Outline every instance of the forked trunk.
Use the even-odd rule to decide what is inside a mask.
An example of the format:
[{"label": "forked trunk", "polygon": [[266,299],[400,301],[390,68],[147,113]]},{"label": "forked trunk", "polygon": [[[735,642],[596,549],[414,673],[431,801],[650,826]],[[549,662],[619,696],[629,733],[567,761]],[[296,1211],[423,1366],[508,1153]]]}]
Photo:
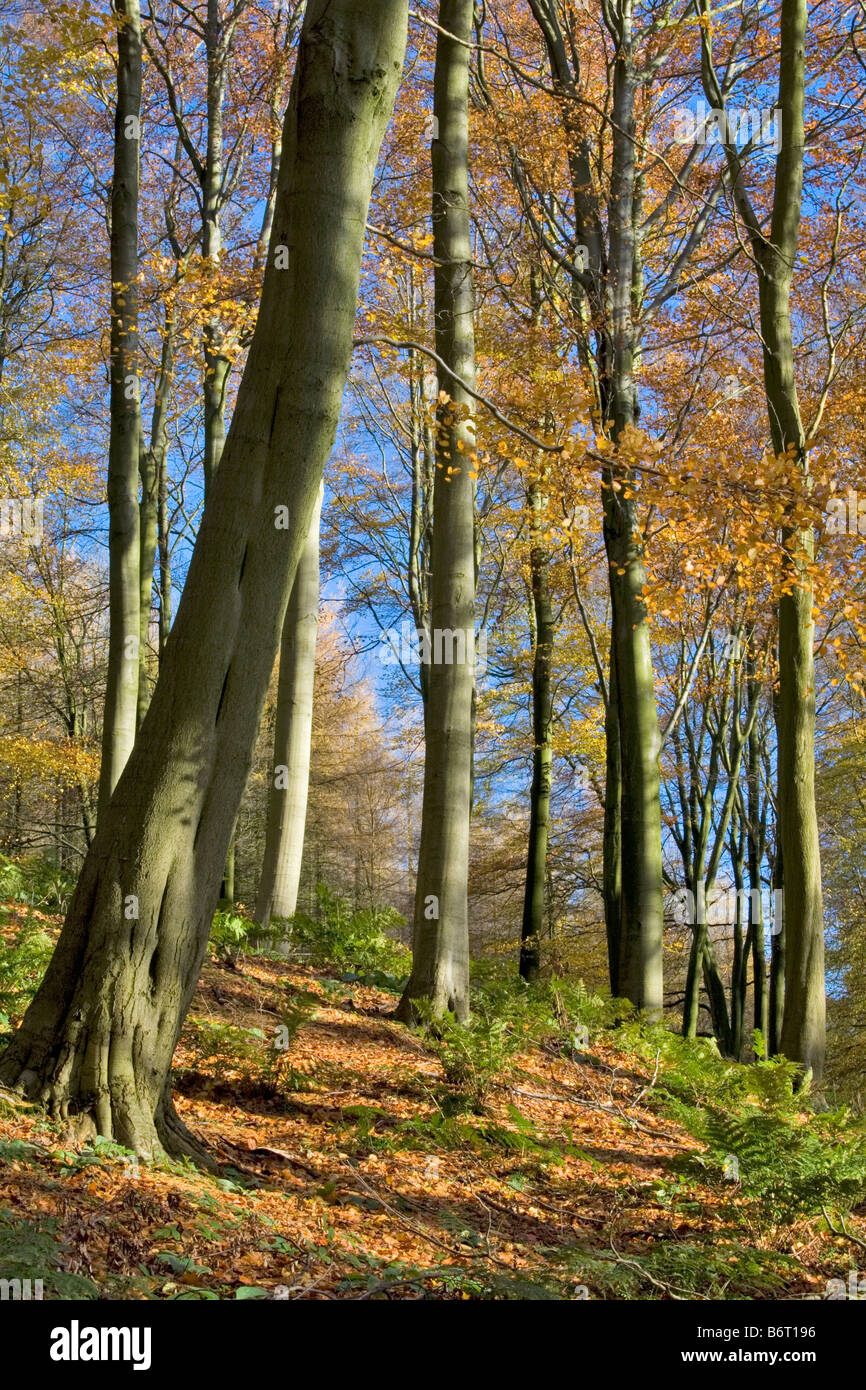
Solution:
[{"label": "forked trunk", "polygon": [[73,1116],[146,1156],[164,1147],[176,1152],[198,1148],[173,1113],[168,1092],[171,1059],[197,979],[294,576],[310,523],[326,459],[333,444],[351,355],[364,229],[377,156],[397,88],[404,53],[408,0],[308,0],[284,132],[284,156],[260,311],[222,462],[214,481],[158,681],[141,733],[84,864],[58,946],[34,1001],[0,1063],[0,1078],[46,1104],[54,1115]]}]

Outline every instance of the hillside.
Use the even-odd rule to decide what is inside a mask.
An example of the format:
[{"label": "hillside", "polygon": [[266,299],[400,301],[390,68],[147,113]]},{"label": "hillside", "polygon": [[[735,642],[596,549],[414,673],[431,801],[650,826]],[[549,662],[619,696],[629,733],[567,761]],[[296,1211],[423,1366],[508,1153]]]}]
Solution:
[{"label": "hillside", "polygon": [[[834,1157],[809,1179],[809,1154],[790,1150],[789,1135],[828,1121],[785,1106],[752,1105],[753,1117],[767,1121],[766,1143],[778,1142],[777,1176],[768,1193],[765,1174],[738,1173],[672,1114],[701,1116],[700,1090],[716,1101],[726,1072],[757,1073],[702,1057],[690,1077],[635,1025],[595,1025],[602,1001],[583,999],[584,1024],[566,1016],[580,992],[557,994],[549,1022],[533,1023],[533,1010],[503,1009],[509,1023],[475,1028],[459,1057],[453,1039],[431,1040],[392,1021],[395,993],[262,951],[221,952],[207,961],[175,1061],[175,1098],[182,1117],[204,1141],[220,1168],[213,1175],[178,1162],[146,1167],[105,1140],[85,1145],[7,1092],[0,1094],[0,1277],[43,1277],[46,1298],[172,1299],[286,1298],[291,1299],[819,1299],[828,1297],[828,1280],[846,1278],[866,1233],[861,1132],[841,1141],[851,1173]],[[7,904],[6,943],[22,953],[20,904]],[[37,913],[39,931],[53,937],[60,919]],[[821,1211],[823,1190],[836,1232],[832,1234]]]}]

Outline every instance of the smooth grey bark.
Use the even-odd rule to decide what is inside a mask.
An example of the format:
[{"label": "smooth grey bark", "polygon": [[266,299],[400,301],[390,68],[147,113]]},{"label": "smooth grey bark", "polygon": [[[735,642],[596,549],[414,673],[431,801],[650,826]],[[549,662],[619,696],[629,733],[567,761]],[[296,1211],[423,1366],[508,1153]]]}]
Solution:
[{"label": "smooth grey bark", "polygon": [[[779,601],[778,785],[778,831],[784,862],[785,945],[784,1010],[780,1043],[782,1052],[819,1082],[823,1071],[826,1042],[826,994],[820,852],[814,780],[815,697],[813,587],[808,569],[814,558],[814,532],[791,517],[783,527],[782,538],[786,553],[786,584]],[[781,0],[778,100],[781,131],[776,162],[769,233],[765,234],[746,189],[742,164],[735,145],[728,139],[724,145],[737,207],[749,238],[757,275],[766,403],[774,454],[791,457],[808,483],[808,448],[800,414],[794,367],[793,330],[790,297],[799,237],[804,161],[805,49],[808,15],[806,0]],[[702,75],[705,92],[716,110],[725,105],[713,62],[711,28],[701,29]]]},{"label": "smooth grey bark", "polygon": [[[781,923],[777,918],[773,924],[769,978],[768,1011],[768,1052],[770,1057],[780,1055],[784,1012],[786,961],[786,927],[783,907]],[[784,862],[781,846],[777,843],[773,871],[773,884],[775,893],[782,895],[782,901],[784,906]]]},{"label": "smooth grey bark", "polygon": [[[228,24],[222,23],[219,0],[207,0],[207,17],[205,27],[205,48],[207,63],[207,102],[206,151],[200,174],[202,213],[202,256],[215,270],[218,266],[222,245],[221,212],[225,198],[223,164],[223,109],[229,64],[237,22],[247,0],[241,0],[233,6]],[[210,493],[225,445],[225,413],[227,384],[231,363],[223,348],[221,327],[217,317],[206,320],[203,330],[204,480],[206,498]]]},{"label": "smooth grey bark", "polygon": [[117,95],[114,130],[114,161],[111,194],[111,249],[110,434],[107,487],[109,519],[109,646],[99,789],[99,810],[102,814],[136,741],[140,648],[140,602],[138,477],[141,424],[138,349],[138,230],[139,158],[142,72],[141,26],[138,0],[114,0],[117,29]]},{"label": "smooth grey bark", "polygon": [[621,809],[622,783],[619,735],[618,696],[616,673],[615,648],[612,643],[609,660],[608,697],[605,707],[605,750],[606,754],[603,847],[603,895],[607,948],[609,981],[612,998],[621,998],[620,968],[622,921],[622,848],[621,843],[622,821]]},{"label": "smooth grey bark", "polygon": [[748,962],[751,945],[750,927],[748,925],[744,936],[743,890],[745,878],[746,842],[745,830],[739,816],[739,810],[735,806],[731,821],[731,831],[729,839],[729,852],[732,866],[736,905],[734,928],[734,950],[731,973],[730,1034],[730,1054],[737,1062],[742,1060],[744,1022],[745,1018]]},{"label": "smooth grey bark", "polygon": [[474,306],[468,168],[469,66],[474,0],[441,0],[434,77],[434,138],[432,143],[435,348],[450,370],[443,370],[439,388],[449,400],[438,407],[433,513],[433,546],[430,609],[432,632],[425,725],[426,749],[421,833],[414,916],[412,971],[397,1012],[402,1019],[414,1017],[414,999],[428,999],[435,1014],[450,1011],[462,1022],[469,1013],[468,889],[469,832],[472,794],[473,698],[475,678],[475,450],[474,399],[461,383],[475,388]]},{"label": "smooth grey bark", "polygon": [[255,911],[256,920],[266,926],[273,917],[290,918],[296,910],[302,864],[309,786],[320,589],[319,534],[323,491],[320,487],[306,542],[297,569],[284,623],[281,643],[272,775],[268,801],[266,839]]},{"label": "smooth grey bark", "polygon": [[157,481],[157,528],[158,586],[158,657],[161,664],[165,650],[172,621],[172,566],[169,507],[167,453],[160,456],[160,463]]},{"label": "smooth grey bark", "polygon": [[[430,576],[432,568],[432,551],[433,531],[432,516],[434,481],[436,470],[434,433],[430,421],[430,404],[426,397],[424,376],[418,371],[417,354],[413,349],[409,354],[410,370],[410,425],[411,435],[410,454],[412,477],[407,585],[416,632],[430,635]],[[428,696],[429,666],[422,662],[419,667],[419,684],[425,716]]]},{"label": "smooth grey bark", "polygon": [[[615,461],[601,475],[605,542],[609,566],[611,605],[610,702],[606,720],[608,786],[605,809],[604,898],[611,984],[617,992],[653,1017],[663,1011],[663,895],[659,758],[660,742],[647,611],[643,597],[645,571],[636,474]],[[584,97],[577,50],[567,39],[558,0],[527,0],[545,42],[564,129],[570,140],[569,159],[576,241],[582,248],[583,263],[569,262],[575,313],[581,325],[580,356],[596,387],[599,433],[616,444],[639,416],[635,371],[640,352],[642,181],[636,163],[635,110],[638,85],[647,75],[636,71],[631,2],[623,0],[605,8],[604,19],[615,49],[611,75],[611,146],[609,190],[605,198],[599,191],[596,151],[580,120]],[[548,247],[542,227],[538,237]]]},{"label": "smooth grey bark", "polygon": [[[663,904],[659,757],[660,743],[648,618],[644,599],[645,571],[635,475],[615,465],[603,477],[604,537],[609,566],[612,617],[611,644],[615,652],[620,780],[620,920],[618,973],[619,992],[651,1016],[660,1017],[663,1010]],[[635,362],[639,341],[635,321],[635,266],[640,253],[635,227],[636,159],[634,135],[636,80],[633,61],[630,5],[624,3],[619,9],[619,44],[613,67],[612,106],[612,157],[609,205],[610,356],[607,421],[614,443],[638,420]]]},{"label": "smooth grey bark", "polygon": [[[204,956],[225,857],[244,786],[292,585],[327,457],[333,445],[351,356],[363,240],[376,161],[399,81],[408,24],[408,0],[308,0],[284,131],[283,159],[260,311],[224,454],[205,512],[155,690],[138,740],[87,855],[58,944],[38,993],[0,1063],[0,1079],[44,1103],[55,1116],[71,1118],[144,1154],[202,1151],[174,1113],[169,1090],[170,1063]],[[276,268],[275,247],[288,248],[288,269]],[[288,506],[288,528],[276,523]]]},{"label": "smooth grey bark", "polygon": [[[767,1006],[767,974],[764,919],[762,901],[762,866],[766,850],[767,834],[768,799],[762,795],[761,778],[762,736],[756,720],[750,732],[748,746],[745,806],[740,808],[746,819],[748,876],[750,894],[749,935],[751,945],[753,972],[753,1028],[761,1032],[766,1050]],[[753,659],[750,653],[746,658],[748,699],[757,698]]]},{"label": "smooth grey bark", "polygon": [[176,318],[173,306],[166,309],[159,369],[157,375],[149,446],[140,448],[141,497],[139,506],[140,522],[140,650],[137,724],[142,723],[150,696],[150,686],[146,658],[149,639],[154,581],[154,567],[160,539],[159,512],[161,483],[166,474],[168,451],[168,413],[174,375],[174,338],[176,330]]}]

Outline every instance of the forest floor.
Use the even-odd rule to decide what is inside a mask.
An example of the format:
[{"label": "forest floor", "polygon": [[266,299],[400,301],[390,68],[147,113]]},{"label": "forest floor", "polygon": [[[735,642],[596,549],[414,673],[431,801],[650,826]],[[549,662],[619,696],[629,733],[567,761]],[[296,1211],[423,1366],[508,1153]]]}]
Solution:
[{"label": "forest floor", "polygon": [[[847,1276],[852,1242],[831,1234],[821,1216],[771,1227],[738,1198],[735,1184],[694,1177],[702,1145],[653,1107],[655,1068],[598,1040],[575,1058],[537,1045],[518,1056],[507,1077],[494,1083],[479,1114],[444,1106],[440,1062],[421,1037],[391,1019],[395,995],[265,955],[244,955],[236,963],[207,959],[175,1062],[176,1108],[221,1164],[220,1177],[177,1163],[145,1168],[104,1140],[78,1147],[41,1113],[0,1092],[0,1276],[42,1277],[47,1298],[547,1298],[824,1298],[828,1279]],[[288,1047],[275,1052],[274,1040],[288,1016]],[[851,1215],[848,1229],[866,1237],[864,1222]]]}]

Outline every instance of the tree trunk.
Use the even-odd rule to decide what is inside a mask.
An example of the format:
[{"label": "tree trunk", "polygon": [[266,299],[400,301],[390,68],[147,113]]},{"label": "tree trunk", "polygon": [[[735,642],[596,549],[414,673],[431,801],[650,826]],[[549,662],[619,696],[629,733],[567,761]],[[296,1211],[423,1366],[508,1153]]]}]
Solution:
[{"label": "tree trunk", "polygon": [[[637,499],[638,480],[633,471],[612,467],[603,476],[604,529],[610,573],[611,605],[611,703],[615,684],[617,699],[606,720],[609,788],[605,807],[604,897],[611,981],[618,993],[654,1017],[663,1010],[663,897],[658,725],[648,623],[643,594],[645,578]],[[578,50],[557,0],[528,0],[543,36],[568,138],[576,240],[587,260],[573,276],[574,304],[579,317],[596,340],[593,354],[581,345],[581,357],[596,386],[600,432],[616,443],[639,416],[634,367],[641,351],[641,250],[637,233],[642,214],[642,180],[636,168],[635,107],[638,79],[633,55],[632,5],[624,2],[605,9],[604,20],[614,42],[612,85],[610,186],[605,208],[598,190],[596,141],[581,116],[583,86]],[[605,223],[608,231],[607,256],[604,244]]]},{"label": "tree trunk", "polygon": [[234,907],[236,899],[235,880],[236,845],[233,835],[227,851],[220,891],[220,903],[225,904],[228,909]]},{"label": "tree trunk", "polygon": [[[783,1053],[820,1081],[824,1063],[826,998],[820,854],[814,787],[814,745],[815,699],[813,592],[809,568],[814,558],[814,534],[792,516],[781,532],[786,552],[785,587],[779,602],[778,789],[778,836],[784,859],[785,905],[785,1003],[780,1045]],[[798,246],[802,193],[804,148],[805,46],[808,18],[807,0],[781,0],[778,110],[782,135],[776,160],[770,229],[766,236],[747,192],[739,154],[729,140],[725,145],[732,190],[750,240],[757,274],[765,390],[771,438],[776,457],[788,456],[799,467],[808,488],[809,464],[796,387],[790,294]],[[712,63],[712,26],[701,29],[702,73],[705,91],[715,110],[725,105]]]},{"label": "tree trunk", "polygon": [[[824,950],[820,853],[814,781],[815,695],[813,593],[808,568],[814,557],[813,530],[792,527],[785,530],[790,585],[779,601],[778,824],[784,862],[785,940],[785,997],[780,1047],[785,1056],[802,1063],[817,1084],[821,1079],[826,1044]],[[793,450],[801,471],[808,476],[808,463],[795,384],[790,292],[797,247],[802,189],[804,134],[806,0],[785,0],[782,7],[779,106],[781,110],[781,137],[769,248],[758,264],[765,382],[772,438],[777,455]]]},{"label": "tree trunk", "polygon": [[[614,748],[609,751],[608,770],[619,768],[619,780],[614,782],[606,815],[619,802],[620,812],[618,865],[614,853],[617,847],[611,838],[606,866],[615,876],[605,889],[606,905],[619,897],[621,908],[617,969],[617,993],[652,1016],[659,1017],[663,1007],[663,909],[660,802],[659,797],[659,734],[649,633],[643,597],[644,569],[633,504],[614,499],[608,509],[605,530],[611,566],[612,642],[615,648],[617,706]],[[612,717],[606,723],[611,735]]]},{"label": "tree trunk", "polygon": [[734,930],[734,948],[731,972],[731,983],[730,1030],[731,1054],[736,1061],[742,1061],[748,960],[748,956],[751,940],[749,927],[744,931],[743,892],[745,877],[745,831],[736,813],[733,817],[730,841],[730,854],[736,900]]},{"label": "tree trunk", "polygon": [[[765,848],[765,817],[762,807],[760,771],[760,737],[756,722],[750,731],[748,745],[747,789],[748,824],[747,845],[749,893],[749,932],[751,939],[753,974],[753,1028],[764,1036],[766,1050],[767,979],[761,869]],[[747,669],[749,676],[749,702],[757,701],[752,673],[753,669],[751,658],[747,656]]]},{"label": "tree trunk", "polygon": [[786,934],[784,899],[784,863],[781,847],[777,844],[773,878],[775,911],[772,929],[769,989],[768,1052],[771,1057],[780,1054],[785,994]]},{"label": "tree trunk", "polygon": [[129,756],[136,736],[140,648],[140,610],[138,481],[140,434],[140,397],[138,351],[138,226],[139,158],[142,66],[139,0],[114,0],[118,29],[117,87],[114,136],[114,164],[111,195],[111,332],[110,435],[107,488],[109,515],[109,647],[98,805],[102,814]]},{"label": "tree trunk", "polygon": [[149,447],[141,450],[140,463],[141,487],[140,516],[140,653],[137,722],[139,727],[145,715],[150,696],[146,656],[150,630],[154,577],[154,568],[159,541],[159,497],[161,480],[166,470],[168,441],[168,409],[174,371],[174,347],[175,317],[173,309],[166,309],[160,365],[155,388],[155,397],[151,421],[151,435]]},{"label": "tree trunk", "polygon": [[820,853],[814,783],[815,678],[813,650],[812,589],[803,569],[796,589],[781,598],[779,608],[779,661],[780,667],[778,769],[778,819],[784,862],[785,974],[784,1012],[780,1043],[782,1053],[811,1071],[813,1082],[820,1082],[824,1064],[826,1024],[823,918]]},{"label": "tree trunk", "polygon": [[693,929],[687,973],[683,1011],[682,1036],[688,1038],[696,1038],[699,1015],[703,957],[704,948],[707,937],[707,928],[703,895],[695,891],[692,896],[696,904],[696,918]]},{"label": "tree trunk", "polygon": [[[98,1131],[142,1153],[202,1151],[173,1112],[168,1086],[171,1059],[197,979],[289,597],[328,453],[333,446],[351,354],[364,230],[378,151],[399,81],[408,21],[408,0],[308,0],[284,132],[284,155],[261,307],[225,450],[207,506],[157,684],[140,735],[87,856],[57,948],[36,997],[0,1063],[0,1076],[64,1117],[77,1114]],[[288,269],[275,260],[276,246],[288,247]],[[291,503],[288,528],[274,524]]]},{"label": "tree trunk", "polygon": [[605,736],[606,758],[603,846],[603,893],[610,989],[614,998],[621,997],[620,976],[620,940],[622,929],[621,799],[622,791],[618,715],[618,695],[616,673],[615,649],[612,644],[609,661],[608,698],[605,714]]},{"label": "tree trunk", "polygon": [[555,626],[548,580],[548,556],[544,543],[546,499],[537,485],[533,485],[529,493],[531,538],[530,561],[535,637],[532,679],[533,765],[530,799],[530,825],[521,937],[520,976],[528,982],[537,978],[540,965],[540,941],[544,923],[552,772],[552,660]]},{"label": "tree trunk", "polygon": [[708,931],[704,945],[702,961],[704,984],[708,999],[713,1033],[724,1055],[731,1055],[731,1032],[724,984],[717,963],[712,939]]},{"label": "tree trunk", "polygon": [[163,454],[159,462],[159,471],[157,483],[157,540],[158,562],[158,598],[159,602],[158,625],[158,659],[161,666],[172,621],[172,567],[168,486],[168,466],[167,455]]},{"label": "tree trunk", "polygon": [[307,538],[297,571],[282,633],[271,788],[269,792],[265,849],[255,911],[256,920],[266,926],[272,917],[290,918],[296,911],[302,863],[309,783],[319,601],[319,529],[323,488],[320,489]]},{"label": "tree trunk", "polygon": [[414,916],[412,972],[397,1012],[402,1019],[414,1016],[413,999],[429,998],[435,1013],[451,1010],[462,1021],[469,1011],[468,886],[469,831],[472,789],[472,715],[475,657],[474,457],[476,448],[472,398],[455,378],[475,386],[474,309],[468,175],[468,120],[469,66],[474,0],[441,0],[434,81],[434,137],[432,146],[435,315],[435,350],[455,376],[443,370],[439,388],[450,398],[437,409],[436,470],[433,505],[433,564],[431,582],[431,646],[425,729],[426,747],[421,836]]},{"label": "tree trunk", "polygon": [[[221,214],[223,198],[223,107],[228,69],[236,26],[230,18],[225,26],[221,21],[220,0],[207,0],[207,18],[205,28],[205,46],[207,65],[206,153],[201,170],[202,256],[214,274],[218,271],[221,248]],[[223,350],[223,330],[218,318],[215,314],[204,323],[203,333],[204,485],[206,499],[210,494],[225,446],[225,411],[227,386],[231,363]]]},{"label": "tree trunk", "polygon": [[[604,493],[604,536],[609,566],[611,601],[611,643],[616,659],[617,733],[620,766],[621,904],[618,973],[619,992],[651,1016],[660,1017],[663,1010],[663,897],[659,760],[660,744],[648,619],[643,595],[645,572],[634,476],[618,468],[606,470]],[[635,248],[634,223],[635,169],[635,82],[629,28],[614,64],[613,91],[613,148],[609,214],[611,306],[611,356],[609,386],[610,429],[614,443],[636,422],[638,413],[634,363],[638,340],[633,311]]]}]

